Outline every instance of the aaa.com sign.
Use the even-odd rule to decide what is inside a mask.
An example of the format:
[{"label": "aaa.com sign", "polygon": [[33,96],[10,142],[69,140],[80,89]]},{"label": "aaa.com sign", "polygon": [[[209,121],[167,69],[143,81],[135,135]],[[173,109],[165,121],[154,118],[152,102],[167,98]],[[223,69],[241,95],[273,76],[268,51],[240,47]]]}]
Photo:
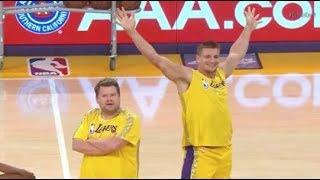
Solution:
[{"label": "aaa.com sign", "polygon": [[[137,29],[149,42],[156,43],[187,43],[211,40],[222,42],[232,42],[236,40],[246,23],[244,12],[248,6],[256,8],[256,13],[259,13],[261,22],[251,37],[251,41],[320,41],[320,1],[257,1],[253,2],[245,1],[220,1],[216,2],[208,1],[142,1],[141,6],[141,11],[136,14]],[[33,45],[42,44],[108,44],[110,41],[110,14],[63,12],[59,13],[53,12],[31,13],[12,15],[6,15],[5,24],[5,37],[4,39],[6,44],[29,44]],[[121,27],[117,26],[119,43],[130,43],[131,41]],[[17,6],[39,3],[40,1],[14,1],[10,2],[5,2],[5,6]]]}]

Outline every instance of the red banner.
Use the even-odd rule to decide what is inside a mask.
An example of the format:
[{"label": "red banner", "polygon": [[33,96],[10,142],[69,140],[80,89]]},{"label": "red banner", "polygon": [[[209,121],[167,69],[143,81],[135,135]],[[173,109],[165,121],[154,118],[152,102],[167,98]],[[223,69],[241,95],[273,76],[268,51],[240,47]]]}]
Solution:
[{"label": "red banner", "polygon": [[[244,1],[143,1],[140,6],[142,10],[136,14],[137,29],[150,43],[189,43],[210,40],[221,42],[232,42],[236,40],[245,25],[244,10],[249,6],[256,8],[256,13],[260,14],[261,22],[258,26],[256,31],[252,34],[251,41],[260,42],[287,41],[320,41],[320,1],[256,1],[254,2]],[[110,27],[110,14],[63,12],[51,12],[49,13],[29,13],[13,15],[6,15],[4,23],[4,42],[11,45],[18,44],[27,44],[31,45],[50,44],[109,44],[111,31]],[[4,6],[16,6],[31,5],[40,1],[7,1]],[[131,41],[123,30],[118,26],[118,43],[130,43]]]}]

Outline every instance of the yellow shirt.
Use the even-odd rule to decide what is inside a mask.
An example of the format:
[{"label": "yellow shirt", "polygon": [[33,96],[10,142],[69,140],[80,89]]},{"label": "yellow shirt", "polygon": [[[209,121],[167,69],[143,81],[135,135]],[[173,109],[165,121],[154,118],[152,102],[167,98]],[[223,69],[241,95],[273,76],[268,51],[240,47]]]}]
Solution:
[{"label": "yellow shirt", "polygon": [[84,155],[80,171],[80,178],[137,178],[138,176],[139,157],[140,127],[140,119],[135,115],[126,111],[122,110],[120,114],[113,118],[108,120],[102,119],[101,114],[101,110],[97,108],[86,113],[80,126],[74,134],[74,138],[85,140],[91,138],[95,139],[104,138],[110,137],[115,135],[129,142],[126,146],[116,151],[106,155],[102,156],[94,156]]},{"label": "yellow shirt", "polygon": [[193,70],[191,83],[186,91],[180,94],[180,99],[182,106],[182,116],[184,129],[183,134],[183,146],[193,145],[194,146],[227,146],[231,144],[232,129],[231,118],[228,108],[228,100],[227,98],[228,94],[226,86],[224,70],[218,67],[214,78],[208,78],[197,70]]}]

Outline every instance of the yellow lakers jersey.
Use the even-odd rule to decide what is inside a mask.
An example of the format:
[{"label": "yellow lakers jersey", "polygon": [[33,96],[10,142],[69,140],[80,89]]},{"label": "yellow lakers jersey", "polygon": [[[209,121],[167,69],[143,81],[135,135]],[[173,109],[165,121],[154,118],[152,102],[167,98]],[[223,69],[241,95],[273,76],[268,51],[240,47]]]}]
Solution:
[{"label": "yellow lakers jersey", "polygon": [[182,116],[184,129],[183,134],[183,146],[193,145],[194,146],[225,146],[231,144],[232,129],[231,118],[228,108],[228,94],[225,80],[225,75],[223,69],[217,68],[215,78],[208,78],[197,70],[193,70],[191,83],[186,91],[180,94],[180,99],[182,106]]},{"label": "yellow lakers jersey", "polygon": [[84,155],[81,166],[80,173],[80,178],[137,178],[138,176],[139,157],[140,125],[140,119],[135,115],[124,110],[122,110],[120,114],[113,118],[108,120],[102,119],[101,114],[101,110],[97,108],[90,111],[86,113],[80,126],[74,134],[74,138],[83,139],[81,140],[105,138],[115,136],[119,137],[129,142],[126,146],[116,151],[106,155],[102,156],[94,156]]}]

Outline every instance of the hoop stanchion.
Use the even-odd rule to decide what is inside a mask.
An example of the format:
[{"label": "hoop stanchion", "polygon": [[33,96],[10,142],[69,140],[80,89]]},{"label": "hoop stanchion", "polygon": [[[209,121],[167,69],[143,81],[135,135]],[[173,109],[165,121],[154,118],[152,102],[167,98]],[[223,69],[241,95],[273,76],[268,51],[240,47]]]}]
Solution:
[{"label": "hoop stanchion", "polygon": [[116,22],[116,1],[112,1],[111,12],[111,53],[109,64],[109,69],[113,71],[114,69],[115,71],[116,66],[117,48],[117,39]]}]

